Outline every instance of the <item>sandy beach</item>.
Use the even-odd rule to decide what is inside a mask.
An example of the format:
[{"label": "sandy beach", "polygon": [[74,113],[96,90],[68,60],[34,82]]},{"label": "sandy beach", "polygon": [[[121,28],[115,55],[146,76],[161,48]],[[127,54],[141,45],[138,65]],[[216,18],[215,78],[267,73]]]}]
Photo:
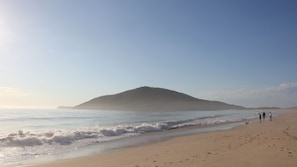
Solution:
[{"label": "sandy beach", "polygon": [[269,117],[261,123],[257,122],[234,128],[230,130],[213,132],[175,138],[165,141],[135,148],[131,148],[116,152],[109,153],[54,162],[32,166],[33,167],[98,167],[96,166],[105,167],[168,167],[179,167],[184,166],[189,167],[193,166],[214,167],[255,167],[259,166],[264,167],[277,167],[281,166],[292,167],[297,167],[297,110],[284,110],[280,116],[273,118],[273,121],[269,121]]}]

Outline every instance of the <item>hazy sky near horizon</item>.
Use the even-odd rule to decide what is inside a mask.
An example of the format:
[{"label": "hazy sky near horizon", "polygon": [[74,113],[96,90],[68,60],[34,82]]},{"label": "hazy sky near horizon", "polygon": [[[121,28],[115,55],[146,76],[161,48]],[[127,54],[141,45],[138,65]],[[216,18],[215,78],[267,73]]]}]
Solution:
[{"label": "hazy sky near horizon", "polygon": [[161,87],[171,89],[191,95],[198,98],[217,100],[249,107],[266,106],[293,107],[297,105],[297,1],[293,0],[143,0],[0,0],[0,108],[13,107],[54,107],[62,105],[74,106],[95,97],[108,94],[113,94],[142,86]]}]

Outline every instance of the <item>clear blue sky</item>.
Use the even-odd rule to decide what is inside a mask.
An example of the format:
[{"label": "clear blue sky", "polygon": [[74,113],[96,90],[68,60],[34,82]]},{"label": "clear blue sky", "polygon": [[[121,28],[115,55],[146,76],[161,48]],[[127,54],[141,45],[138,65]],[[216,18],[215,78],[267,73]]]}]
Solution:
[{"label": "clear blue sky", "polygon": [[61,105],[68,105],[73,106],[95,97],[107,94],[112,94],[142,86],[149,86],[167,88],[182,92],[198,98],[221,101],[250,107],[263,106],[273,106],[288,107],[297,106],[297,1],[293,0],[143,0],[0,0],[0,108],[11,107],[55,107]]}]

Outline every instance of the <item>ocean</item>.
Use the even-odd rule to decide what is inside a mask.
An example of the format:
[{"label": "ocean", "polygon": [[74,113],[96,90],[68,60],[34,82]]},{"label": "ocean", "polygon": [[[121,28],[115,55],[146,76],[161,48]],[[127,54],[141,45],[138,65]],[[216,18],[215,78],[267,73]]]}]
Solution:
[{"label": "ocean", "polygon": [[61,159],[72,158],[80,156],[92,155],[141,144],[163,140],[171,137],[215,130],[227,129],[256,120],[260,111],[256,110],[231,110],[213,111],[149,112],[125,111],[107,111],[85,110],[57,109],[0,109],[0,166],[22,166],[35,163]]}]

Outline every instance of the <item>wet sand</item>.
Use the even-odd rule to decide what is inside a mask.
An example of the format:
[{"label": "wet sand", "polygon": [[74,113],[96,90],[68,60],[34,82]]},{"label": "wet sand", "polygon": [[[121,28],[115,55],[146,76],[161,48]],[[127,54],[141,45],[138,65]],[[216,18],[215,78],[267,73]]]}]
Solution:
[{"label": "wet sand", "polygon": [[72,159],[37,165],[33,167],[98,167],[119,167],[178,167],[182,166],[193,167],[199,166],[208,167],[235,167],[239,166],[244,167],[277,167],[281,166],[292,167],[297,167],[297,109],[282,111],[282,114],[271,121],[266,116],[266,120],[261,123],[258,122],[237,127],[230,130],[204,133],[195,135],[180,137],[157,143],[123,150],[116,152]]}]

